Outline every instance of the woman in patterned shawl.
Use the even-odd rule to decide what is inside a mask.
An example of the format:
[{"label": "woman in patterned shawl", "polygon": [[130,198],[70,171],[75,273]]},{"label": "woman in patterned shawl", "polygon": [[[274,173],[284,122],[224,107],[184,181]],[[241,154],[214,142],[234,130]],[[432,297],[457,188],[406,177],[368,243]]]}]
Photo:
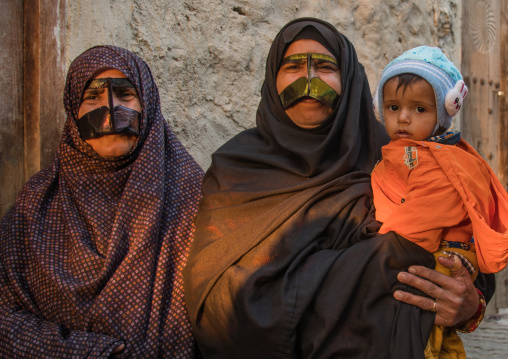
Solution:
[{"label": "woman in patterned shawl", "polygon": [[[149,68],[143,60],[126,50],[111,46],[99,46],[87,50],[71,64],[67,78],[64,97],[67,119],[60,144],[53,164],[31,178],[20,193],[14,206],[2,220],[0,236],[0,357],[35,358],[49,357],[105,358],[114,353],[120,358],[193,358],[199,356],[192,334],[184,303],[181,272],[185,264],[193,232],[193,220],[200,194],[202,171],[171,131],[161,113],[159,95]],[[98,117],[96,112],[105,111],[105,118],[116,116],[119,120],[116,127],[121,128],[122,110],[132,116],[121,134],[93,123]]]},{"label": "woman in patterned shawl", "polygon": [[[410,295],[411,289],[397,281],[397,275],[413,264],[422,273],[432,273],[433,258],[421,248],[392,233],[376,236],[378,225],[373,216],[370,172],[379,158],[384,130],[374,118],[371,95],[366,76],[351,43],[330,24],[316,19],[298,19],[286,25],[276,37],[268,54],[265,79],[257,115],[257,127],[240,133],[214,153],[211,167],[205,175],[202,199],[196,220],[196,233],[185,272],[186,301],[196,337],[204,358],[423,358],[423,350],[434,319],[456,322],[471,317],[479,306],[478,294],[464,270],[465,286],[456,285],[462,278],[446,278],[442,288],[420,279],[415,283],[424,288],[431,288],[437,303],[436,313],[431,312],[434,299]],[[406,300],[417,300],[423,310],[394,299],[393,292],[401,288]],[[406,272],[406,277],[416,279]]]}]

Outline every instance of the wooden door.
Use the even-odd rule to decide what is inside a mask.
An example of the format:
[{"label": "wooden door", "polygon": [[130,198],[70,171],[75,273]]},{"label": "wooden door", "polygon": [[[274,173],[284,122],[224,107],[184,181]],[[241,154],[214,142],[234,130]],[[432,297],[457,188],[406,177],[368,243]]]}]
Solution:
[{"label": "wooden door", "polygon": [[8,209],[12,206],[19,191],[25,182],[34,174],[52,162],[59,140],[65,117],[63,109],[62,98],[65,76],[64,52],[65,32],[65,1],[53,0],[1,0],[0,5],[0,44],[2,51],[0,58],[0,217],[4,216]]},{"label": "wooden door", "polygon": [[[462,63],[461,69],[470,92],[466,98],[461,116],[461,128],[463,136],[488,162],[499,178],[504,187],[508,189],[508,153],[507,84],[507,64],[508,0],[465,0],[463,4]],[[490,313],[496,312],[498,308],[508,308],[508,271],[505,270],[496,275],[496,295],[489,308]]]},{"label": "wooden door", "polygon": [[2,0],[0,4],[0,48],[2,49],[0,57],[0,219],[14,202],[16,195],[24,182],[24,153],[23,98],[23,0]]}]

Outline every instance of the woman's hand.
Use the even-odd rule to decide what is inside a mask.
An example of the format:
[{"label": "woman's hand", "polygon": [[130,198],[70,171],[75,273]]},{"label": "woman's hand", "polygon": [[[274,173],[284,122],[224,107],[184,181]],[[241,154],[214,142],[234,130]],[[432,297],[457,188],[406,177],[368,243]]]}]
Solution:
[{"label": "woman's hand", "polygon": [[395,291],[394,298],[403,302],[414,305],[424,310],[431,310],[435,309],[436,315],[434,325],[452,326],[470,319],[476,312],[479,305],[479,297],[467,270],[462,264],[459,258],[454,256],[448,258],[439,256],[438,260],[442,265],[452,270],[452,278],[446,275],[425,267],[419,266],[413,266],[409,268],[409,273],[403,272],[399,273],[398,280],[401,282],[416,288],[433,298],[419,296],[403,291]]}]

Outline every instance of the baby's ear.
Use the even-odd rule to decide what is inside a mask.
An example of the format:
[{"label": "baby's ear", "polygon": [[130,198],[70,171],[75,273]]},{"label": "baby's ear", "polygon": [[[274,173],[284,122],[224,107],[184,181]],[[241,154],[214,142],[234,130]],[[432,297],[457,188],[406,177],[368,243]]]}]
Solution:
[{"label": "baby's ear", "polygon": [[382,122],[381,120],[380,113],[379,96],[378,94],[379,90],[379,86],[377,86],[373,98],[373,107],[375,116],[378,122]]},{"label": "baby's ear", "polygon": [[463,100],[467,94],[468,89],[463,80],[459,80],[455,85],[453,89],[452,89],[446,94],[445,101],[445,107],[449,115],[453,117],[458,113],[463,104]]}]

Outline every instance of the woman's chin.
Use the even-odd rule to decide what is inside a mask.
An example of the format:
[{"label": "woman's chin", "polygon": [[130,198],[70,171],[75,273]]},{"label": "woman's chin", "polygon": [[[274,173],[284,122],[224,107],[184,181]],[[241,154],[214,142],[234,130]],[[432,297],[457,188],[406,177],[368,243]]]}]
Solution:
[{"label": "woman's chin", "polygon": [[288,115],[295,124],[302,128],[310,129],[311,128],[315,128],[321,125],[329,116],[333,111],[328,107],[317,100],[313,99],[304,99],[297,104],[286,111]]},{"label": "woman's chin", "polygon": [[137,139],[137,136],[130,136],[119,134],[111,134],[94,139],[90,139],[85,141],[102,157],[107,158],[115,158],[119,157],[124,156],[130,152],[134,146]]}]

